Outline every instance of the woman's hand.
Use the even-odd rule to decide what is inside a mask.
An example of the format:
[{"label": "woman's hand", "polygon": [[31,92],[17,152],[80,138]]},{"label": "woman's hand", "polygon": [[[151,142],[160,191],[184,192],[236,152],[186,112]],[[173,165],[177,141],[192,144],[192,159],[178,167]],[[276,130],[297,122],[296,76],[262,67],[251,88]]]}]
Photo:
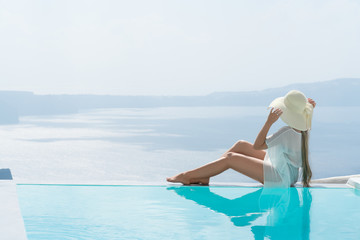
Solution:
[{"label": "woman's hand", "polygon": [[313,99],[309,98],[308,97],[308,102],[313,105],[313,109],[314,107],[315,109],[316,103]]},{"label": "woman's hand", "polygon": [[272,108],[269,114],[268,118],[268,122],[271,124],[275,123],[279,118],[283,112],[282,110],[278,108],[276,109]]},{"label": "woman's hand", "polygon": [[253,145],[254,149],[259,150],[267,149],[268,148],[266,142],[265,142],[267,134],[269,130],[273,123],[275,123],[279,118],[283,112],[282,111],[282,110],[277,108],[277,109],[272,108],[270,112],[267,120],[263,127],[260,131]]}]

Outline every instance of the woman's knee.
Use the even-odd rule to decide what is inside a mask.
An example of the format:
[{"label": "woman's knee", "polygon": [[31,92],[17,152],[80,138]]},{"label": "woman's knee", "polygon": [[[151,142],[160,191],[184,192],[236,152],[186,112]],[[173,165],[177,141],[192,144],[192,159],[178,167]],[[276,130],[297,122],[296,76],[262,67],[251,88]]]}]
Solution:
[{"label": "woman's knee", "polygon": [[247,142],[249,141],[242,140],[240,140],[236,142],[234,150],[235,152],[242,153],[250,146],[251,146],[251,143]]},{"label": "woman's knee", "polygon": [[236,146],[241,146],[247,143],[246,142],[245,140],[239,140],[236,142]]},{"label": "woman's knee", "polygon": [[237,145],[244,148],[245,147],[249,147],[253,145],[253,144],[247,141],[243,140],[239,140],[237,143]]}]

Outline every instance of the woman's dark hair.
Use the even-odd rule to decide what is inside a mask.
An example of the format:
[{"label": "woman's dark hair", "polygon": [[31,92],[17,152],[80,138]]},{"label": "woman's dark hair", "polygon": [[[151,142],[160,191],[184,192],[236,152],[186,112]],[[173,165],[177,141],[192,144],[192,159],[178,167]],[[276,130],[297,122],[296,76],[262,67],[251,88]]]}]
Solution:
[{"label": "woman's dark hair", "polygon": [[312,175],[312,173],[309,162],[309,153],[308,144],[309,136],[308,131],[303,131],[301,132],[302,136],[301,144],[302,156],[302,182],[304,187],[310,187],[310,182]]}]

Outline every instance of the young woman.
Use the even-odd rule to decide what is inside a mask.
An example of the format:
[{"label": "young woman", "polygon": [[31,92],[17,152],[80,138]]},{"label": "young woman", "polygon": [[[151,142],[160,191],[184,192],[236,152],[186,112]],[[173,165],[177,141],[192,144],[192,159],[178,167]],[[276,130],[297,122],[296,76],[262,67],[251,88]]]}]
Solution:
[{"label": "young woman", "polygon": [[[219,174],[230,168],[239,172],[261,183],[266,187],[289,187],[294,185],[299,177],[299,170],[301,167],[302,182],[304,187],[308,187],[312,176],[308,156],[308,133],[311,127],[311,122],[313,110],[316,105],[315,101],[307,97],[301,92],[296,90],[292,90],[283,97],[276,98],[270,105],[271,110],[264,125],[253,144],[245,141],[239,141],[236,143],[217,160],[196,169],[181,173],[166,180],[170,182],[178,182],[185,185],[192,184],[201,184],[208,185],[210,178]],[[273,135],[266,137],[271,126],[277,121],[279,117],[288,125],[280,129]]]}]

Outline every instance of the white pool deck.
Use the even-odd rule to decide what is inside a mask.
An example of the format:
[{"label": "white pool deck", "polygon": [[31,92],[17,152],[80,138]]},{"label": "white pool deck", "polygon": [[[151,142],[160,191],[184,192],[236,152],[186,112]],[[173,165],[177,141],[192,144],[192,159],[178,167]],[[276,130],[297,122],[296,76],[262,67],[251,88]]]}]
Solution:
[{"label": "white pool deck", "polygon": [[16,190],[16,185],[13,180],[0,180],[0,211],[2,216],[0,218],[0,231],[1,237],[0,235],[1,240],[26,240],[27,238],[23,220],[19,206],[18,202],[18,198]]},{"label": "white pool deck", "polygon": [[[136,186],[140,185],[145,186],[145,185],[152,186],[162,186],[177,185],[164,182],[162,183],[150,183],[142,184],[131,182],[93,182],[89,181],[83,182],[63,181],[53,182],[18,182],[12,179],[10,170],[4,172],[0,171],[0,211],[2,215],[0,219],[0,236],[1,240],[26,240],[27,238],[23,218],[20,210],[16,188],[17,184],[47,184],[52,185],[56,184],[63,185],[83,185],[106,186]],[[352,175],[348,176],[344,176],[322,179],[313,180],[311,186],[317,188],[354,188],[356,191],[360,189],[360,175]],[[253,183],[211,183],[210,186],[227,186],[250,187],[261,187],[261,184]],[[298,182],[294,187],[302,187],[301,183]]]}]

